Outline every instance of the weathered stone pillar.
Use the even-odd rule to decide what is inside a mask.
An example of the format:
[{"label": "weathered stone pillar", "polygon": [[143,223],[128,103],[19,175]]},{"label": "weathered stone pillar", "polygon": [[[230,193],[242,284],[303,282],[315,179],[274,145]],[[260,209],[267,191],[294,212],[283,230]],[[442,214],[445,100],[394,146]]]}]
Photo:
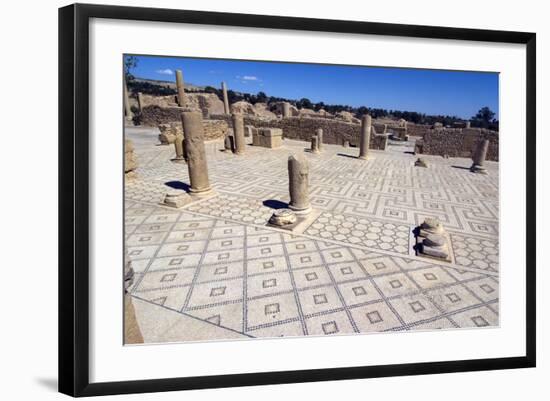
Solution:
[{"label": "weathered stone pillar", "polygon": [[291,116],[290,109],[290,104],[288,102],[284,102],[283,104],[283,108],[282,117],[285,118],[289,117]]},{"label": "weathered stone pillar", "polygon": [[226,83],[224,82],[222,82],[223,101],[224,105],[224,113],[226,114],[230,114],[230,110],[228,96]]},{"label": "weathered stone pillar", "polygon": [[319,137],[315,135],[311,137],[311,153],[318,154],[319,152]]},{"label": "weathered stone pillar", "polygon": [[211,190],[208,174],[208,170],[204,142],[204,129],[202,123],[202,114],[198,111],[183,111],[182,116],[184,131],[184,145],[187,156],[187,162],[190,181],[190,192],[198,194],[202,194]]},{"label": "weathered stone pillar", "polygon": [[319,128],[316,131],[316,135],[318,138],[318,150],[321,151],[323,150],[323,129]]},{"label": "weathered stone pillar", "polygon": [[176,81],[178,96],[178,106],[183,107],[185,106],[186,101],[185,97],[184,84],[183,75],[181,70],[176,70]]},{"label": "weathered stone pillar", "polygon": [[244,120],[242,114],[233,114],[232,117],[234,134],[235,146],[235,154],[242,154],[245,152],[246,144],[244,134]]},{"label": "weathered stone pillar", "polygon": [[176,135],[176,137],[174,142],[176,157],[171,161],[177,162],[181,162],[179,163],[185,162],[184,151],[184,146],[183,142],[184,140],[184,136],[182,135]]},{"label": "weathered stone pillar", "polygon": [[368,155],[368,151],[370,142],[370,137],[372,121],[370,115],[367,114],[362,117],[361,135],[360,140],[360,148],[359,159],[367,159]]},{"label": "weathered stone pillar", "polygon": [[176,130],[176,137],[175,141],[178,142],[178,139],[181,139],[181,146],[183,148],[181,149],[182,155],[184,160],[187,161],[187,155],[185,143],[185,125],[183,113],[182,112],[181,116],[182,129],[181,138]]},{"label": "weathered stone pillar", "polygon": [[124,80],[124,106],[126,119],[130,121],[133,119],[133,114],[131,110],[128,90],[126,80]]},{"label": "weathered stone pillar", "polygon": [[466,129],[470,129],[471,127],[471,121],[467,121],[465,127]]},{"label": "weathered stone pillar", "polygon": [[293,155],[288,158],[289,185],[290,199],[289,208],[299,214],[306,214],[310,212],[311,208],[309,200],[309,170],[307,160],[302,156],[295,156]]},{"label": "weathered stone pillar", "polygon": [[133,284],[134,280],[134,271],[132,267],[131,261],[128,255],[128,251],[126,249],[125,254],[124,279],[124,344],[132,344],[143,343],[143,337],[136,318],[135,311],[132,301],[132,297],[127,293]]},{"label": "weathered stone pillar", "polygon": [[139,107],[140,113],[142,111],[144,107],[144,103],[143,94],[140,92],[138,92],[137,95],[138,105],[138,109]]},{"label": "weathered stone pillar", "polygon": [[479,143],[477,148],[473,155],[472,160],[473,158],[473,163],[470,170],[475,173],[479,173],[486,174],[486,170],[484,166],[486,155],[488,149],[489,143],[489,139],[484,139]]}]

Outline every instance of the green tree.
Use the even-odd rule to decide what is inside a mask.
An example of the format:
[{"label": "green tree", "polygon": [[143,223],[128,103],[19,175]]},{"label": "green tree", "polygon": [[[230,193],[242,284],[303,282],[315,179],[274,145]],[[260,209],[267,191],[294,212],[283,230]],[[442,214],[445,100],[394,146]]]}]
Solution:
[{"label": "green tree", "polygon": [[313,109],[313,105],[311,101],[310,100],[306,98],[301,98],[296,104],[296,105],[298,108],[302,108]]},{"label": "green tree", "polygon": [[262,103],[267,103],[268,99],[267,95],[262,91],[261,91],[257,93],[256,98],[257,102]]},{"label": "green tree", "polygon": [[480,126],[484,128],[488,128],[490,124],[494,121],[495,121],[494,118],[495,114],[489,107],[485,106],[480,109],[475,116],[472,117],[472,120],[474,120],[476,126]]},{"label": "green tree", "polygon": [[135,77],[133,76],[131,72],[138,64],[138,60],[136,56],[125,56],[124,59],[124,70],[125,78],[129,81],[133,80]]}]

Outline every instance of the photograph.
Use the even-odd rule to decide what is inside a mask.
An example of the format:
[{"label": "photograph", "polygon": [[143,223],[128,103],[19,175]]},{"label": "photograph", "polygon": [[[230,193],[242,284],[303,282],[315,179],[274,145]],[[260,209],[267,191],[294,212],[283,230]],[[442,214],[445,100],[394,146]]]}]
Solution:
[{"label": "photograph", "polygon": [[124,345],[163,343],[249,340],[265,338],[364,334],[415,331],[492,329],[499,326],[499,72],[489,72],[305,63],[270,60],[236,60],[157,55],[123,54],[121,117],[124,145],[124,266]]}]

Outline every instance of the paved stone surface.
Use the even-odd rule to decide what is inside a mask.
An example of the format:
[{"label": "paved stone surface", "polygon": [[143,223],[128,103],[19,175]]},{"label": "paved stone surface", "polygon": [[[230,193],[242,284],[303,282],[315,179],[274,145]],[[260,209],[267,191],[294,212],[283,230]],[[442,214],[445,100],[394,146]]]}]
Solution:
[{"label": "paved stone surface", "polygon": [[[325,144],[322,154],[316,155],[304,151],[310,147],[306,142],[284,140],[281,148],[275,149],[247,146],[244,157],[223,151],[223,142],[206,143],[210,181],[216,193],[176,210],[160,205],[168,188],[186,189],[189,184],[186,165],[170,163],[174,150],[173,146],[156,146],[156,133],[142,129],[127,128],[126,135],[133,140],[138,161],[138,178],[126,183],[125,222],[128,252],[136,274],[130,295],[147,303],[147,307],[141,308],[145,341],[156,342],[218,339],[223,338],[344,334],[404,330],[444,329],[498,325],[499,280],[498,255],[498,163],[486,162],[487,175],[469,173],[470,160],[426,156],[429,169],[417,169],[407,146],[390,146],[386,152],[370,150],[368,161],[355,159],[359,149]],[[303,153],[310,165],[310,201],[318,215],[301,234],[291,235],[287,232],[265,226],[275,208],[285,207],[289,200],[287,163],[288,155]],[[441,262],[414,256],[412,230],[427,217],[438,217],[450,235],[452,263]],[[156,307],[164,328],[174,326],[164,338],[161,330],[153,331]],[[215,328],[189,334],[198,324],[183,324],[190,318]]]}]

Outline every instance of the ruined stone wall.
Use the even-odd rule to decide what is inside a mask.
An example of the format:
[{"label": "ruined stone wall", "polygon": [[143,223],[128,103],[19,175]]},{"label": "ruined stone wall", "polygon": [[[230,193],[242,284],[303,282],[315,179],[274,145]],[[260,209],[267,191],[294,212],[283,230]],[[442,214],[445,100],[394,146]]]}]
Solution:
[{"label": "ruined stone wall", "polygon": [[453,157],[464,157],[471,158],[480,141],[488,138],[490,142],[486,157],[487,160],[499,161],[499,135],[497,132],[484,129],[442,129],[440,130],[431,130],[426,133],[419,147],[420,153]]},{"label": "ruined stone wall", "polygon": [[183,108],[175,106],[167,107],[160,107],[156,105],[151,105],[143,108],[139,117],[139,124],[146,126],[157,127],[161,124],[168,124],[177,122],[181,123],[181,115]]},{"label": "ruined stone wall", "polygon": [[432,126],[431,125],[423,124],[418,124],[408,123],[407,126],[408,135],[413,136],[424,137],[426,134],[432,130]]},{"label": "ruined stone wall", "polygon": [[[229,127],[228,123],[223,120],[216,120],[206,119],[203,120],[204,136],[205,141],[221,139],[225,137]],[[184,135],[182,124],[180,118],[179,122],[162,123],[157,126],[161,132],[159,139],[162,144],[170,144],[174,142],[176,135]]]},{"label": "ruined stone wall", "polygon": [[[351,146],[358,146],[360,137],[361,125],[333,119],[319,118],[315,118],[311,117],[307,118],[294,117],[282,118],[269,120],[244,115],[244,125],[251,125],[257,128],[265,127],[280,128],[283,130],[283,138],[303,140],[309,142],[314,134],[317,128],[323,128],[323,143],[343,145],[344,141],[348,141]],[[371,135],[370,144],[370,149],[379,149],[384,150],[386,145],[386,136],[380,135]],[[230,116],[222,115],[212,115],[211,119],[220,119],[226,121],[231,127],[231,120]]]},{"label": "ruined stone wall", "polygon": [[[177,105],[175,96],[160,96],[142,95],[143,107],[137,123],[149,126],[156,126],[181,120],[180,116],[183,109]],[[220,101],[215,94],[203,93],[186,93],[186,106],[197,109],[200,109],[205,117],[211,114],[216,114],[223,113],[223,102]],[[130,103],[137,108],[137,100],[132,98]]]}]

